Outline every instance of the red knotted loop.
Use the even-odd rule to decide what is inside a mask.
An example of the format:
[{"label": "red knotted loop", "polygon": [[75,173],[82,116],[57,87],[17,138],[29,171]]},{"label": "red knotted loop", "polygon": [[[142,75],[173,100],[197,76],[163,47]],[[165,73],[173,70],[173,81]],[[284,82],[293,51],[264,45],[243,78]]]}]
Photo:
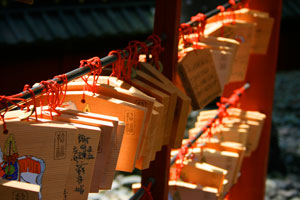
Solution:
[{"label": "red knotted loop", "polygon": [[225,11],[225,7],[221,5],[220,5],[216,7],[218,8],[217,9],[221,11],[219,12],[224,12]]},{"label": "red knotted loop", "polygon": [[204,35],[204,32],[206,24],[206,15],[202,13],[199,13],[195,16],[191,17],[191,21],[195,21],[199,23],[197,27],[198,39],[197,37],[198,41],[200,41],[201,35],[201,34]]},{"label": "red knotted loop", "polygon": [[123,77],[122,78],[127,81],[129,81],[131,77],[132,66],[135,64],[133,64],[134,62],[134,57],[136,57],[137,53],[138,52],[129,45],[128,46],[125,50],[127,50],[128,54],[127,60],[126,61],[122,67],[121,69]]},{"label": "red knotted loop", "polygon": [[192,29],[191,25],[186,23],[182,23],[181,25],[180,23],[180,29],[182,32],[192,30]]},{"label": "red knotted loop", "polygon": [[161,68],[159,64],[159,59],[160,55],[164,49],[161,45],[161,40],[159,36],[155,34],[150,35],[147,39],[147,40],[151,40],[153,41],[153,45],[149,47],[149,52],[152,56],[151,61],[152,59],[152,62],[158,70],[162,70],[159,68]]},{"label": "red knotted loop", "polygon": [[230,0],[227,2],[233,6],[236,5],[236,1],[234,0]]},{"label": "red knotted loop", "polygon": [[224,13],[223,12],[225,11],[225,7],[221,5],[220,4],[217,8],[219,11],[220,9],[221,15],[221,20],[220,17],[219,19],[220,15],[218,15],[219,20],[222,21],[221,35],[223,38],[224,32]]},{"label": "red knotted loop", "polygon": [[240,7],[249,8],[250,6],[251,0],[245,0],[243,1],[243,5],[241,4],[240,3]]},{"label": "red knotted loop", "polygon": [[228,116],[228,114],[227,110],[226,105],[218,102],[217,104],[218,108],[218,117],[219,115],[218,120],[218,124],[222,124],[223,118]]},{"label": "red knotted loop", "polygon": [[[31,85],[26,84],[24,87],[23,91],[28,91],[30,94],[31,95],[34,107],[35,116],[35,120],[37,121],[37,117],[36,106],[36,100],[35,95],[33,91],[30,86]],[[29,110],[29,106],[27,106],[27,112]]]},{"label": "red knotted loop", "polygon": [[206,21],[206,15],[202,13],[198,13],[197,15],[191,17],[191,21],[196,22],[200,22],[198,23]]},{"label": "red knotted loop", "polygon": [[[194,40],[196,40],[193,37],[194,30],[192,26],[191,25],[186,23],[182,23],[180,26],[179,31],[179,36],[182,40],[185,47],[190,46],[192,43],[193,45]],[[198,40],[198,38],[196,38],[197,42]]]},{"label": "red knotted loop", "polygon": [[55,76],[54,78],[60,79],[63,83],[61,86],[60,95],[62,96],[60,96],[61,98],[59,107],[62,103],[63,103],[66,95],[67,90],[68,78],[66,74],[62,74],[62,75]]},{"label": "red knotted loop", "polygon": [[[80,77],[82,78],[82,79],[85,83],[85,85],[83,89],[83,97],[82,101],[84,104],[85,100],[85,93],[84,93],[86,89],[95,93],[96,89],[97,80],[102,72],[102,65],[101,61],[99,57],[94,57],[87,60],[81,60],[80,63],[80,68],[88,66],[90,69],[90,71],[88,75]],[[93,73],[93,81],[91,86],[89,83],[89,78]]]},{"label": "red knotted loop", "polygon": [[[132,67],[137,68],[139,61],[139,55],[143,53],[143,54],[147,54],[148,52],[148,48],[146,44],[142,42],[138,41],[131,41],[126,49],[129,53],[126,64],[126,68],[124,65],[123,75],[125,80],[128,81],[131,79],[131,75]],[[140,51],[139,49],[140,47]]]},{"label": "red knotted loop", "polygon": [[175,162],[176,168],[176,180],[178,180],[180,176],[181,171],[184,165],[184,163],[185,157],[188,152],[189,148],[189,146],[192,146],[191,140],[189,140],[186,144],[182,146],[177,155],[176,160],[180,162]]},{"label": "red knotted loop", "polygon": [[221,97],[221,103],[225,104],[227,103],[231,106],[236,107],[238,102],[239,102],[241,94],[243,94],[245,90],[245,88],[243,87],[240,88],[235,90],[234,91],[233,93],[229,98]]},{"label": "red knotted loop", "polygon": [[152,193],[151,194],[151,189],[152,183],[150,182],[147,187],[142,185],[142,189],[143,188],[145,192],[142,199],[142,200],[146,199],[144,200],[153,200]]},{"label": "red knotted loop", "polygon": [[[44,88],[43,92],[45,92],[47,97],[48,109],[46,110],[50,112],[51,119],[53,119],[52,111],[58,114],[60,113],[57,110],[56,112],[56,107],[60,107],[62,105],[64,98],[64,94],[65,96],[64,90],[60,84],[53,80],[50,80],[46,81],[41,81],[40,84],[44,85]],[[40,99],[41,111],[41,116],[43,112],[43,105],[42,98]]]},{"label": "red knotted loop", "polygon": [[26,106],[25,105],[18,103],[13,102],[16,101],[26,102],[27,101],[19,97],[21,95],[19,94],[16,95],[10,96],[0,96],[0,108],[5,108],[5,111],[0,113],[0,117],[3,123],[3,133],[5,134],[9,133],[8,132],[5,120],[5,115],[8,110],[8,103],[10,103],[15,106],[20,107],[18,108],[22,109]]},{"label": "red knotted loop", "polygon": [[208,119],[206,124],[204,128],[204,131],[206,131],[207,138],[211,138],[212,137],[212,133],[211,129],[212,127],[216,127],[216,123],[215,125],[216,119],[214,118],[210,118],[212,119]]},{"label": "red knotted loop", "polygon": [[[112,64],[112,74],[109,76],[111,77],[113,76],[119,78],[117,79],[121,79],[122,77],[122,71],[124,67],[124,62],[125,60],[122,55],[122,51],[120,50],[112,50],[114,51],[110,51],[108,55],[110,56],[113,55],[117,57],[117,60],[113,63]],[[109,83],[109,78],[108,80],[108,85]]]}]

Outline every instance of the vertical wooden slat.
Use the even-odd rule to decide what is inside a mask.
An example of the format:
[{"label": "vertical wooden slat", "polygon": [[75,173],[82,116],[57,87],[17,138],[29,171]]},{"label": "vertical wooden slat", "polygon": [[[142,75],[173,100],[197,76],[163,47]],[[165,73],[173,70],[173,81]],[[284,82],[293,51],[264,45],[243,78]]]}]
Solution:
[{"label": "vertical wooden slat", "polygon": [[[163,43],[164,51],[161,56],[161,60],[164,67],[163,74],[167,76],[170,80],[174,80],[175,72],[175,67],[177,63],[178,45],[178,31],[180,20],[181,0],[175,0],[171,1],[167,0],[156,0],[155,18],[154,27],[154,33],[158,35],[165,35],[167,39]],[[158,200],[164,200],[168,199],[168,182],[169,178],[170,156],[170,146],[164,146],[161,151],[156,154],[156,159],[150,163],[150,168],[142,171],[142,184],[145,185],[150,177],[152,177],[156,180],[152,190],[153,199]]]},{"label": "vertical wooden slat", "polygon": [[[256,151],[252,153],[251,157],[244,159],[241,171],[241,176],[237,184],[232,189],[229,194],[229,200],[264,200],[265,182],[269,149],[271,124],[272,106],[274,91],[274,86],[277,60],[278,48],[279,33],[281,13],[281,0],[267,0],[263,1],[257,0],[252,0],[250,4],[251,8],[269,12],[271,17],[275,18],[275,21],[268,51],[266,55],[251,55],[247,72],[246,81],[250,83],[251,87],[242,98],[241,104],[241,108],[247,110],[257,110],[266,114],[267,116],[261,137],[259,145]],[[226,97],[231,93],[233,89],[240,87],[244,83],[234,83],[227,86],[224,93]]]}]

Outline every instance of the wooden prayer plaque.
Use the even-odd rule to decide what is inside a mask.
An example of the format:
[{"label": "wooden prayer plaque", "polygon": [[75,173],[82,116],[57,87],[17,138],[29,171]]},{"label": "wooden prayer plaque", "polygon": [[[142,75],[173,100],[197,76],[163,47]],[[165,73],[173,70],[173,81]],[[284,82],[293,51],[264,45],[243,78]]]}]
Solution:
[{"label": "wooden prayer plaque", "polygon": [[40,189],[39,185],[32,184],[28,183],[11,180],[11,181],[3,179],[0,179],[0,193],[1,199],[6,200],[37,200],[39,199],[39,195]]},{"label": "wooden prayer plaque", "polygon": [[[1,165],[0,169],[1,173],[1,178],[11,180],[15,180],[39,185],[40,187],[39,199],[46,200],[63,199],[64,190],[69,171],[70,163],[72,156],[72,151],[77,133],[77,129],[73,126],[65,123],[53,122],[42,123],[38,122],[21,122],[18,119],[14,120],[6,120],[8,130],[8,134],[0,136],[0,153]],[[1,124],[0,130],[2,133],[3,129]]]},{"label": "wooden prayer plaque", "polygon": [[194,110],[200,109],[204,107],[218,96],[220,95],[221,89],[211,53],[209,49],[204,49],[200,50],[199,49],[189,52],[179,61],[178,66],[178,72],[181,79],[184,87],[187,93],[192,100],[192,106]]},{"label": "wooden prayer plaque", "polygon": [[179,148],[181,145],[185,130],[188,116],[189,112],[189,108],[191,103],[191,99],[181,91],[166,77],[161,73],[154,68],[156,67],[154,67],[148,63],[140,63],[141,69],[143,71],[147,73],[163,83],[172,86],[176,92],[177,96],[177,100],[174,119],[173,123],[172,134],[170,144],[172,148]]},{"label": "wooden prayer plaque", "polygon": [[135,162],[137,158],[138,154],[137,149],[139,148],[140,142],[145,120],[145,108],[130,103],[99,95],[94,95],[89,92],[85,92],[85,103],[82,103],[82,92],[68,91],[64,101],[68,104],[74,104],[78,110],[84,110],[85,106],[89,106],[91,112],[118,117],[120,120],[125,122],[125,130],[121,146],[121,148],[116,169],[121,171],[132,172],[135,166]]},{"label": "wooden prayer plaque", "polygon": [[187,200],[197,200],[201,199],[210,200],[217,200],[218,198],[217,193],[217,189],[215,188],[204,187],[202,188],[194,184],[189,183],[180,181],[169,181],[169,195],[171,195],[174,200],[176,199]]},{"label": "wooden prayer plaque", "polygon": [[236,20],[235,24],[229,23],[225,23],[224,28],[222,23],[220,22],[209,24],[208,25],[206,31],[205,29],[205,34],[208,35],[217,37],[220,36],[237,40],[240,44],[236,55],[234,65],[233,63],[232,73],[230,77],[230,82],[244,81],[247,71],[249,57],[250,53],[250,49],[252,42],[254,34],[254,26],[256,26],[252,23],[249,23],[244,21]]}]

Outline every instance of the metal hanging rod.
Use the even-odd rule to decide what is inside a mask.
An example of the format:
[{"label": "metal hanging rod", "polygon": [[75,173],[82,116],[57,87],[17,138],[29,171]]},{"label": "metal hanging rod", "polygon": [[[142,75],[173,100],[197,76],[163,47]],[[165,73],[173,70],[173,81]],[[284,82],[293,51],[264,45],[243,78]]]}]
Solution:
[{"label": "metal hanging rod", "polygon": [[[68,81],[68,82],[87,74],[91,71],[89,67],[85,66],[81,68],[78,68],[67,73],[66,73]],[[117,61],[117,57],[115,55],[111,55],[100,59],[103,67],[104,68],[109,65],[110,65],[116,61]],[[45,88],[44,85],[40,84],[36,86],[32,88],[31,88],[35,96],[41,95],[44,88]],[[19,92],[18,97],[21,98],[27,100],[31,99],[32,97],[29,91],[24,91],[20,93]],[[205,14],[206,18],[209,18],[219,13],[221,11],[220,10],[216,8],[206,13]],[[56,82],[61,85],[65,83],[61,80],[57,78],[50,79]],[[16,106],[8,102],[7,105],[8,110],[10,110],[16,107]],[[222,5],[225,9],[231,8],[229,7],[233,6],[228,2]],[[190,21],[186,23],[194,26],[198,25],[198,22],[197,22]],[[153,41],[147,41],[145,42],[148,47],[152,45],[153,45]],[[0,105],[0,112],[6,111],[6,107],[3,107],[3,105]],[[128,53],[125,49],[121,55],[122,56],[128,56]],[[162,41],[167,38],[163,35],[162,34],[161,39]],[[21,104],[25,102],[19,101],[13,101],[16,103]],[[238,3],[242,0],[235,0],[236,3]],[[138,52],[140,49],[139,47]]]},{"label": "metal hanging rod", "polygon": [[[205,13],[206,19],[210,18],[216,15],[221,12],[221,10],[216,8],[212,10]],[[192,26],[197,26],[199,22],[197,21],[190,21],[185,23],[188,24]],[[222,5],[220,6],[222,6],[226,9],[230,8],[231,6],[232,8],[232,4],[231,4],[228,2]],[[241,2],[243,0],[235,0],[235,2],[236,4]]]},{"label": "metal hanging rod", "polygon": [[[87,74],[92,71],[91,70],[89,66],[83,66],[85,67],[78,68],[67,73],[66,74],[68,82]],[[102,68],[104,68],[110,65],[116,61],[118,60],[117,56],[113,55],[109,56],[107,56],[100,59]],[[39,84],[36,86],[31,88],[35,96],[40,96],[45,88],[45,85]],[[32,98],[31,93],[27,90],[17,94],[19,99],[20,98],[21,98],[25,100],[29,100]],[[61,85],[65,84],[64,83],[61,79],[57,78],[50,79],[56,82]],[[11,110],[17,107],[9,102],[8,101],[7,106],[8,110]],[[148,40],[144,42],[148,47],[152,46],[154,44],[152,40]],[[121,54],[122,58],[123,58],[129,55],[129,53],[127,50],[123,50]],[[7,108],[2,105],[0,105],[0,112],[4,112]],[[14,103],[20,104],[24,104],[24,102],[23,101],[15,100]],[[166,39],[166,35],[160,35],[161,41],[162,41]],[[141,47],[138,47],[138,53],[141,49]]]}]

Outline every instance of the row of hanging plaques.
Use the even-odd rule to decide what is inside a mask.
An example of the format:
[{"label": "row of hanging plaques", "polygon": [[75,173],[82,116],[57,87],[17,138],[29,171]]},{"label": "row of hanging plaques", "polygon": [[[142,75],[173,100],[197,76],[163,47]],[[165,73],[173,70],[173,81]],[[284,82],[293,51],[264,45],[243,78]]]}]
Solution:
[{"label": "row of hanging plaques", "polygon": [[[249,157],[253,151],[257,148],[266,116],[260,112],[254,111],[246,111],[236,108],[232,108],[228,109],[228,116],[222,119],[222,122],[205,132],[201,138],[190,148],[184,158],[178,159],[174,165],[170,168],[169,193],[169,199],[206,199],[213,199],[211,200],[223,199],[227,195],[231,188],[238,180],[239,176],[241,176],[240,171],[244,157]],[[199,133],[207,123],[207,121],[216,116],[219,110],[210,110],[206,111],[201,111],[198,116],[195,124],[195,128],[189,130],[189,139],[194,138],[195,134]],[[171,152],[171,158],[177,154],[182,149],[173,149]],[[132,186],[134,191],[140,188],[140,184],[135,184]],[[183,146],[187,144],[187,139],[182,142]],[[212,137],[208,136],[212,133]]]},{"label": "row of hanging plaques", "polygon": [[[266,54],[268,49],[271,34],[274,21],[267,13],[243,8],[239,10],[224,12],[207,20],[204,35],[197,44],[194,43],[192,48],[184,48],[184,41],[179,46],[179,74],[183,86],[192,100],[192,108],[197,109],[202,108],[210,102],[223,91],[224,87],[227,83],[234,82],[245,81],[246,77],[250,54]],[[257,148],[266,116],[258,111],[245,111],[233,108],[228,110],[228,116],[204,134],[188,152],[187,156],[182,160],[177,160],[175,165],[171,167],[170,171],[169,194],[169,199],[179,199],[183,200],[202,199],[224,199],[232,187],[238,180],[242,163],[244,157],[249,157],[253,151]],[[189,137],[192,138],[207,124],[207,121],[215,117],[219,110],[210,110],[208,111],[201,111],[195,124],[195,128],[189,129]],[[170,155],[176,155],[179,150],[174,149]],[[212,137],[207,136],[212,133]],[[184,139],[183,144],[187,143]]]},{"label": "row of hanging plaques", "polygon": [[[0,137],[0,173],[1,179],[0,190],[1,196],[6,199],[39,199],[48,200],[59,199],[86,200],[89,192],[96,192],[100,189],[110,189],[113,181],[115,171],[133,172],[133,168],[146,169],[155,158],[156,152],[160,151],[163,145],[170,145],[173,149],[181,146],[191,102],[193,109],[202,108],[215,98],[220,95],[225,84],[229,82],[243,80],[245,76],[249,53],[265,53],[269,39],[262,38],[261,33],[270,37],[271,27],[267,31],[261,28],[266,26],[260,24],[260,20],[272,25],[273,21],[268,15],[260,12],[247,10],[246,12],[236,11],[236,19],[240,18],[247,21],[231,23],[214,22],[212,18],[205,31],[207,35],[201,39],[201,48],[197,49],[184,48],[180,46],[178,70],[181,79],[176,79],[176,86],[167,78],[149,63],[140,62],[133,78],[128,82],[120,80],[115,77],[101,76],[97,77],[97,83],[90,92],[82,78],[68,83],[66,94],[60,107],[56,107],[56,112],[49,112],[47,105],[47,95],[43,95],[30,103],[35,106],[35,113],[20,110],[7,112],[5,116],[5,123],[8,133]],[[88,76],[87,81],[92,85],[96,77]],[[221,28],[225,30],[223,36],[231,39],[219,37]],[[244,40],[235,40],[238,35]],[[220,189],[217,194],[224,192]],[[256,40],[252,40],[254,33]]]},{"label": "row of hanging plaques", "polygon": [[[274,20],[270,17],[268,13],[243,8],[239,10],[224,12],[207,20],[203,35],[199,37],[198,33],[192,32],[189,33],[183,32],[179,41],[179,50],[178,75],[176,81],[176,85],[181,89],[185,91],[192,100],[191,105],[194,110],[203,108],[223,92],[225,85],[232,82],[245,82],[250,54],[258,54],[263,55],[267,53]],[[257,148],[266,116],[258,111],[244,111],[236,108],[228,109],[228,116],[222,119],[222,122],[214,126],[199,139],[188,151],[187,156],[177,160],[170,170],[169,193],[169,200],[224,199],[232,187],[238,180],[242,163],[244,157],[249,157],[253,151]],[[190,140],[206,126],[207,122],[213,118],[218,114],[218,110],[210,110],[208,111],[201,111],[195,124],[195,128],[189,130]],[[174,149],[171,153],[171,158],[179,153],[180,149]],[[132,187],[135,192],[140,188],[140,184],[134,184]],[[189,140],[183,140],[182,146],[186,145]],[[208,136],[212,133],[212,137]]]},{"label": "row of hanging plaques", "polygon": [[[50,112],[49,107],[40,105],[47,105],[47,94],[35,99],[36,110],[34,114],[30,111],[25,110],[10,111],[5,114],[5,122],[8,133],[0,136],[1,158],[1,178],[8,180],[14,180],[24,182],[22,187],[18,187],[18,192],[27,195],[29,199],[37,199],[37,197],[29,198],[31,193],[37,194],[39,199],[47,200],[60,199],[81,200],[87,198],[89,192],[97,192],[101,189],[110,189],[116,171],[132,172],[134,168],[143,169],[148,168],[151,161],[155,159],[156,152],[160,151],[163,145],[169,145],[175,148],[180,147],[182,141],[191,101],[183,92],[179,90],[164,76],[149,63],[140,63],[140,69],[135,71],[136,77],[132,79],[130,84],[116,78],[107,76],[99,76],[93,92],[87,90],[86,84],[81,78],[69,83],[61,107],[57,107],[55,112]],[[7,192],[7,199],[15,199],[12,192]],[[94,77],[89,75],[88,80],[92,85]],[[34,116],[37,112],[37,122]],[[2,125],[0,132],[4,131]],[[23,186],[24,192],[20,192]],[[32,191],[28,190],[32,187]]]}]

